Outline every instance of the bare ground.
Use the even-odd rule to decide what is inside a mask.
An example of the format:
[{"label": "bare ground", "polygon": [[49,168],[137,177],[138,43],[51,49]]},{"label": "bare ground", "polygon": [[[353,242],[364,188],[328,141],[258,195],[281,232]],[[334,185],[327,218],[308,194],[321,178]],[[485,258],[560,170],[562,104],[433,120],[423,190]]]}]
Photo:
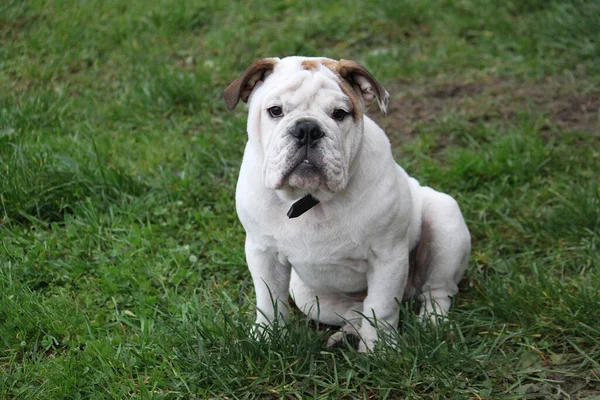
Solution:
[{"label": "bare ground", "polygon": [[[596,136],[600,142],[600,88],[584,86],[578,82],[553,80],[533,82],[499,80],[471,83],[445,83],[409,84],[397,82],[387,86],[391,96],[387,116],[382,116],[375,107],[371,107],[369,114],[386,132],[394,146],[413,140],[420,132],[453,117],[467,128],[478,124],[503,125],[518,125],[519,116],[525,114],[537,116],[535,127],[543,138],[550,139],[566,135]],[[598,368],[579,374],[557,370],[548,377],[553,383],[530,380],[519,388],[523,397],[535,399],[567,399],[600,400],[600,385],[598,381]],[[451,144],[450,134],[441,133],[437,148],[441,149]],[[546,365],[549,370],[553,369],[551,365]]]},{"label": "bare ground", "polygon": [[[397,145],[412,139],[422,129],[433,123],[440,123],[450,117],[455,117],[469,125],[481,123],[488,124],[514,124],[520,115],[524,113],[539,115],[536,126],[545,138],[568,133],[575,133],[600,137],[600,88],[584,88],[580,83],[553,80],[533,82],[525,82],[498,79],[492,81],[472,83],[452,83],[412,84],[394,83],[388,86],[391,98],[387,116],[382,116],[372,107],[369,113],[386,132],[393,143]],[[442,148],[448,144],[447,138],[442,137]]]}]

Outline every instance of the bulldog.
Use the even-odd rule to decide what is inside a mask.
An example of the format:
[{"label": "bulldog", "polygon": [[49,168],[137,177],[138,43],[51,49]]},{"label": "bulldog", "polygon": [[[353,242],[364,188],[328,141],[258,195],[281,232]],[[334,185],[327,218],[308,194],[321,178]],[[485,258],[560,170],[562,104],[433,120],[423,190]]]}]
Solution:
[{"label": "bulldog", "polygon": [[399,319],[399,301],[415,297],[422,302],[420,316],[423,320],[435,322],[446,315],[451,305],[451,297],[459,291],[457,285],[467,268],[471,245],[470,234],[456,201],[450,196],[421,185],[394,161],[389,140],[380,127],[365,114],[366,107],[375,100],[382,113],[386,113],[389,95],[382,85],[360,64],[353,61],[322,58],[289,57],[261,59],[251,65],[224,90],[226,106],[232,111],[241,100],[248,104],[247,141],[236,190],[236,209],[246,233],[245,254],[256,292],[257,328],[261,333],[278,319],[288,317],[290,296],[301,311],[314,320],[342,328],[329,338],[328,345],[335,345],[349,332],[360,337],[359,352],[371,351],[377,342],[379,333],[395,329]]}]

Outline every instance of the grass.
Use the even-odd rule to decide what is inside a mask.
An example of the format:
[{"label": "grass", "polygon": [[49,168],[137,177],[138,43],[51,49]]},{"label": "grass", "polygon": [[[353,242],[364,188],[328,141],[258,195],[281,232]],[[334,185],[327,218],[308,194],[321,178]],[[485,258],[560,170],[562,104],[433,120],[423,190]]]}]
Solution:
[{"label": "grass", "polygon": [[[8,0],[0,3],[0,396],[4,398],[390,398],[596,398],[600,393],[600,331],[597,323],[600,300],[600,131],[598,111],[600,103],[600,5],[594,1],[422,1],[324,2],[134,1]],[[328,334],[297,314],[271,343],[247,339],[254,313],[253,288],[243,254],[244,234],[235,214],[234,189],[245,139],[245,111],[227,112],[220,91],[255,58],[295,54],[355,59],[367,65],[393,95],[388,118],[375,117],[390,135],[397,161],[422,182],[456,196],[473,235],[473,257],[452,310],[450,324],[435,330],[417,324],[410,304],[404,305],[395,349],[382,347],[376,355],[359,355],[351,348],[331,351],[323,347]]]}]

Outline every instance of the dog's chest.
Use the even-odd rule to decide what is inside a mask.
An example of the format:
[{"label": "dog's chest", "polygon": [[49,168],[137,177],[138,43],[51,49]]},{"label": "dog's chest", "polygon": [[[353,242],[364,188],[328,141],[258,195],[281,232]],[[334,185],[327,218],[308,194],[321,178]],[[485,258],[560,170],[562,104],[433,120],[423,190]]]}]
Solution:
[{"label": "dog's chest", "polygon": [[366,275],[368,267],[367,258],[369,249],[367,243],[352,235],[351,232],[345,232],[338,230],[309,230],[288,232],[279,237],[277,245],[280,256],[288,261],[307,285],[316,289],[325,290],[333,290],[347,292],[355,292],[365,290],[367,286]]}]

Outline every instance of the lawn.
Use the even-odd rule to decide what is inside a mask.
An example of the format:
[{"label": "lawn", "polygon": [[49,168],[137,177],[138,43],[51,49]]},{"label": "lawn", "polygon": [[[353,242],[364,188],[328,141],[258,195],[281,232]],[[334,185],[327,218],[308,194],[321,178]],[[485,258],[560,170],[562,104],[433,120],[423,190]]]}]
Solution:
[{"label": "lawn", "polygon": [[[593,0],[552,1],[428,0],[309,2],[139,0],[3,0],[0,4],[0,399],[142,398],[379,398],[484,399],[489,398],[600,399],[600,2]],[[228,113],[221,91],[256,58],[293,54],[353,59],[367,66],[392,94],[388,117],[370,113],[388,132],[397,162],[423,183],[451,194],[458,200],[473,236],[472,258],[447,324],[437,329],[418,324],[412,303],[403,305],[396,349],[383,346],[373,355],[358,354],[352,347],[331,350],[324,347],[328,332],[295,313],[287,327],[269,343],[248,338],[254,315],[254,291],[243,253],[244,233],[235,213],[234,190],[246,136],[244,107]]]}]

